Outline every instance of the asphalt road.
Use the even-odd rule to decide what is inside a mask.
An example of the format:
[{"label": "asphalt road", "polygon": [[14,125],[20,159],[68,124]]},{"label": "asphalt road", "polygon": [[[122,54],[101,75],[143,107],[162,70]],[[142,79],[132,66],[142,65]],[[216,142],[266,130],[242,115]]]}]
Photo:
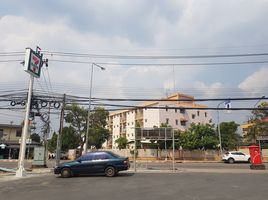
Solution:
[{"label": "asphalt road", "polygon": [[110,178],[99,176],[77,177],[64,179],[51,174],[40,176],[23,178],[11,181],[0,182],[0,195],[1,199],[16,200],[27,200],[32,199],[45,200],[50,199],[67,200],[80,199],[103,200],[107,199],[114,200],[136,200],[140,199],[145,200],[176,200],[208,200],[212,199],[219,200],[262,200],[267,199],[267,186],[268,178],[267,174],[250,174],[209,173],[135,173],[121,173],[118,177]]},{"label": "asphalt road", "polygon": [[[175,164],[175,168],[179,170],[182,169],[227,169],[231,170],[232,169],[249,169],[249,163],[239,163],[231,164],[219,162],[210,162],[212,163],[206,162],[176,162]],[[148,162],[145,161],[141,162],[137,162],[136,166],[138,171],[140,169],[163,170],[171,170],[173,166],[171,162]],[[0,159],[0,167],[12,168],[16,168],[17,166],[17,162],[1,161]],[[49,168],[53,168],[55,165],[55,160],[49,160],[47,164]],[[26,161],[25,164],[25,168],[31,168],[31,161]],[[268,163],[263,163],[266,167],[267,170],[268,168]],[[131,168],[135,167],[134,166],[133,161],[131,164]],[[60,161],[63,162],[67,162],[65,161]]]}]

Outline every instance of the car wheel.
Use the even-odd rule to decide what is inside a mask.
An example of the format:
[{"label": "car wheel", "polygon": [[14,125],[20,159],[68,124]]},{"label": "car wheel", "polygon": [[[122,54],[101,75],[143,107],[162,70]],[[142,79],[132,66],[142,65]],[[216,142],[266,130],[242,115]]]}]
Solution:
[{"label": "car wheel", "polygon": [[71,176],[71,170],[68,168],[63,168],[61,171],[61,177],[66,178],[72,177]]},{"label": "car wheel", "polygon": [[105,175],[108,177],[112,177],[116,175],[116,169],[112,166],[108,166],[105,170]]},{"label": "car wheel", "polygon": [[251,159],[249,157],[248,162],[251,163]]},{"label": "car wheel", "polygon": [[234,159],[233,158],[229,158],[228,161],[228,163],[233,164],[234,163]]}]

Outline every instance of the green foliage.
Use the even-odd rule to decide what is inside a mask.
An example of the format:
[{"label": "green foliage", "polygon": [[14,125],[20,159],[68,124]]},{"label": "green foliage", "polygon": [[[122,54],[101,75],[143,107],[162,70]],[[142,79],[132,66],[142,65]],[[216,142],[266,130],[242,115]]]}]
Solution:
[{"label": "green foliage", "polygon": [[241,141],[241,136],[237,133],[237,129],[239,126],[239,124],[237,124],[233,121],[229,122],[222,122],[220,125],[221,138],[222,144],[222,148],[228,150],[230,150],[237,149],[237,148]]},{"label": "green foliage", "polygon": [[199,149],[205,149],[203,150],[210,149],[215,149],[217,148],[218,140],[217,136],[215,132],[214,125],[206,124],[191,124],[190,128],[187,131],[183,132],[177,132],[177,136],[175,137],[179,139],[179,141],[175,143],[177,148],[181,146],[184,149],[190,150]]},{"label": "green foliage", "polygon": [[48,141],[48,151],[51,152],[55,152],[56,151],[57,141],[57,136],[56,132],[54,132],[51,139],[49,140]]},{"label": "green foliage", "polygon": [[118,144],[118,148],[121,149],[125,149],[127,145],[128,141],[126,137],[120,137],[116,140],[114,141]]},{"label": "green foliage", "polygon": [[31,137],[32,141],[40,143],[41,139],[39,135],[37,133],[33,133],[32,135],[31,133],[30,139]]},{"label": "green foliage", "polygon": [[[101,148],[102,143],[106,140],[107,140],[109,136],[109,132],[104,128],[107,124],[106,120],[109,114],[104,108],[97,107],[92,110],[91,111],[89,117],[89,129],[90,127],[88,134],[89,138],[88,139],[88,145],[93,146],[97,148]],[[66,106],[67,114],[65,120],[73,129],[75,133],[75,134],[79,136],[79,140],[80,146],[83,148],[80,148],[80,154],[82,153],[84,144],[84,136],[86,133],[87,128],[88,110],[75,104],[70,105],[72,106]]]},{"label": "green foliage", "polygon": [[[246,135],[245,136],[246,140],[250,142],[254,142],[255,143],[258,136],[263,135],[268,135],[268,123],[261,121],[265,118],[268,117],[268,110],[253,110],[252,113],[251,119],[250,121],[253,125],[249,127],[249,128]],[[268,108],[268,102],[261,102],[258,108]]]},{"label": "green foliage", "polygon": [[64,151],[68,151],[70,149],[76,149],[79,145],[79,137],[75,132],[74,128],[72,127],[65,127],[63,128],[62,137],[61,135],[62,141],[61,150]]},{"label": "green foliage", "polygon": [[96,128],[91,128],[89,131],[88,147],[89,146],[95,146],[97,150],[101,148],[103,143],[107,140],[108,140],[109,136],[110,135],[109,130],[106,129],[101,127],[94,127]]}]

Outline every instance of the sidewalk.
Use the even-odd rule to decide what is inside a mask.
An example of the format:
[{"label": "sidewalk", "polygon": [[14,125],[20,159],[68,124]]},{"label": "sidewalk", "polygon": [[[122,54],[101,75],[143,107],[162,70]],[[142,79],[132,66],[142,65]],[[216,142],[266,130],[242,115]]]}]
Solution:
[{"label": "sidewalk", "polygon": [[[26,169],[26,175],[27,176],[21,178],[24,178],[28,178],[36,176],[41,176],[51,174],[53,173],[53,168],[35,168],[33,169]],[[0,170],[0,182],[7,181],[17,180],[22,179],[20,178],[15,176],[17,174],[13,172],[1,172]]]}]

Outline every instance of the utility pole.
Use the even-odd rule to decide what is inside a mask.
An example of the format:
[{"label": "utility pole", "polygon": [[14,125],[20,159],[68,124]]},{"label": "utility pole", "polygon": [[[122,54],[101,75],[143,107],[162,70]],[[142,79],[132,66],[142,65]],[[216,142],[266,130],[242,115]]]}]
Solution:
[{"label": "utility pole", "polygon": [[19,156],[18,165],[18,169],[16,172],[16,177],[21,177],[25,176],[26,172],[24,168],[24,163],[26,148],[26,139],[28,131],[29,119],[30,107],[32,91],[33,87],[34,78],[31,74],[30,76],[29,84],[28,97],[26,108],[25,118],[24,123],[22,136],[21,140]]},{"label": "utility pole", "polygon": [[46,123],[46,132],[43,134],[45,134],[44,137],[44,145],[45,149],[44,158],[44,166],[47,167],[47,163],[48,147],[48,141],[47,141],[50,131],[50,105],[49,103],[48,114],[48,119]]},{"label": "utility pole", "polygon": [[29,119],[30,109],[31,99],[33,87],[34,77],[39,78],[41,72],[41,68],[43,64],[43,59],[42,61],[43,56],[44,55],[40,53],[40,49],[37,45],[36,52],[29,48],[26,49],[26,51],[24,63],[24,71],[30,74],[29,86],[28,91],[28,96],[25,115],[23,131],[21,139],[20,149],[19,156],[18,164],[18,168],[16,172],[16,177],[22,177],[26,175],[26,172],[24,168],[24,163],[26,148],[26,139],[28,131]]},{"label": "utility pole", "polygon": [[61,111],[60,122],[60,126],[58,135],[57,140],[56,158],[56,165],[57,167],[60,163],[61,151],[61,138],[63,129],[64,117],[64,113],[66,98],[66,94],[64,94],[63,99],[62,107]]}]

